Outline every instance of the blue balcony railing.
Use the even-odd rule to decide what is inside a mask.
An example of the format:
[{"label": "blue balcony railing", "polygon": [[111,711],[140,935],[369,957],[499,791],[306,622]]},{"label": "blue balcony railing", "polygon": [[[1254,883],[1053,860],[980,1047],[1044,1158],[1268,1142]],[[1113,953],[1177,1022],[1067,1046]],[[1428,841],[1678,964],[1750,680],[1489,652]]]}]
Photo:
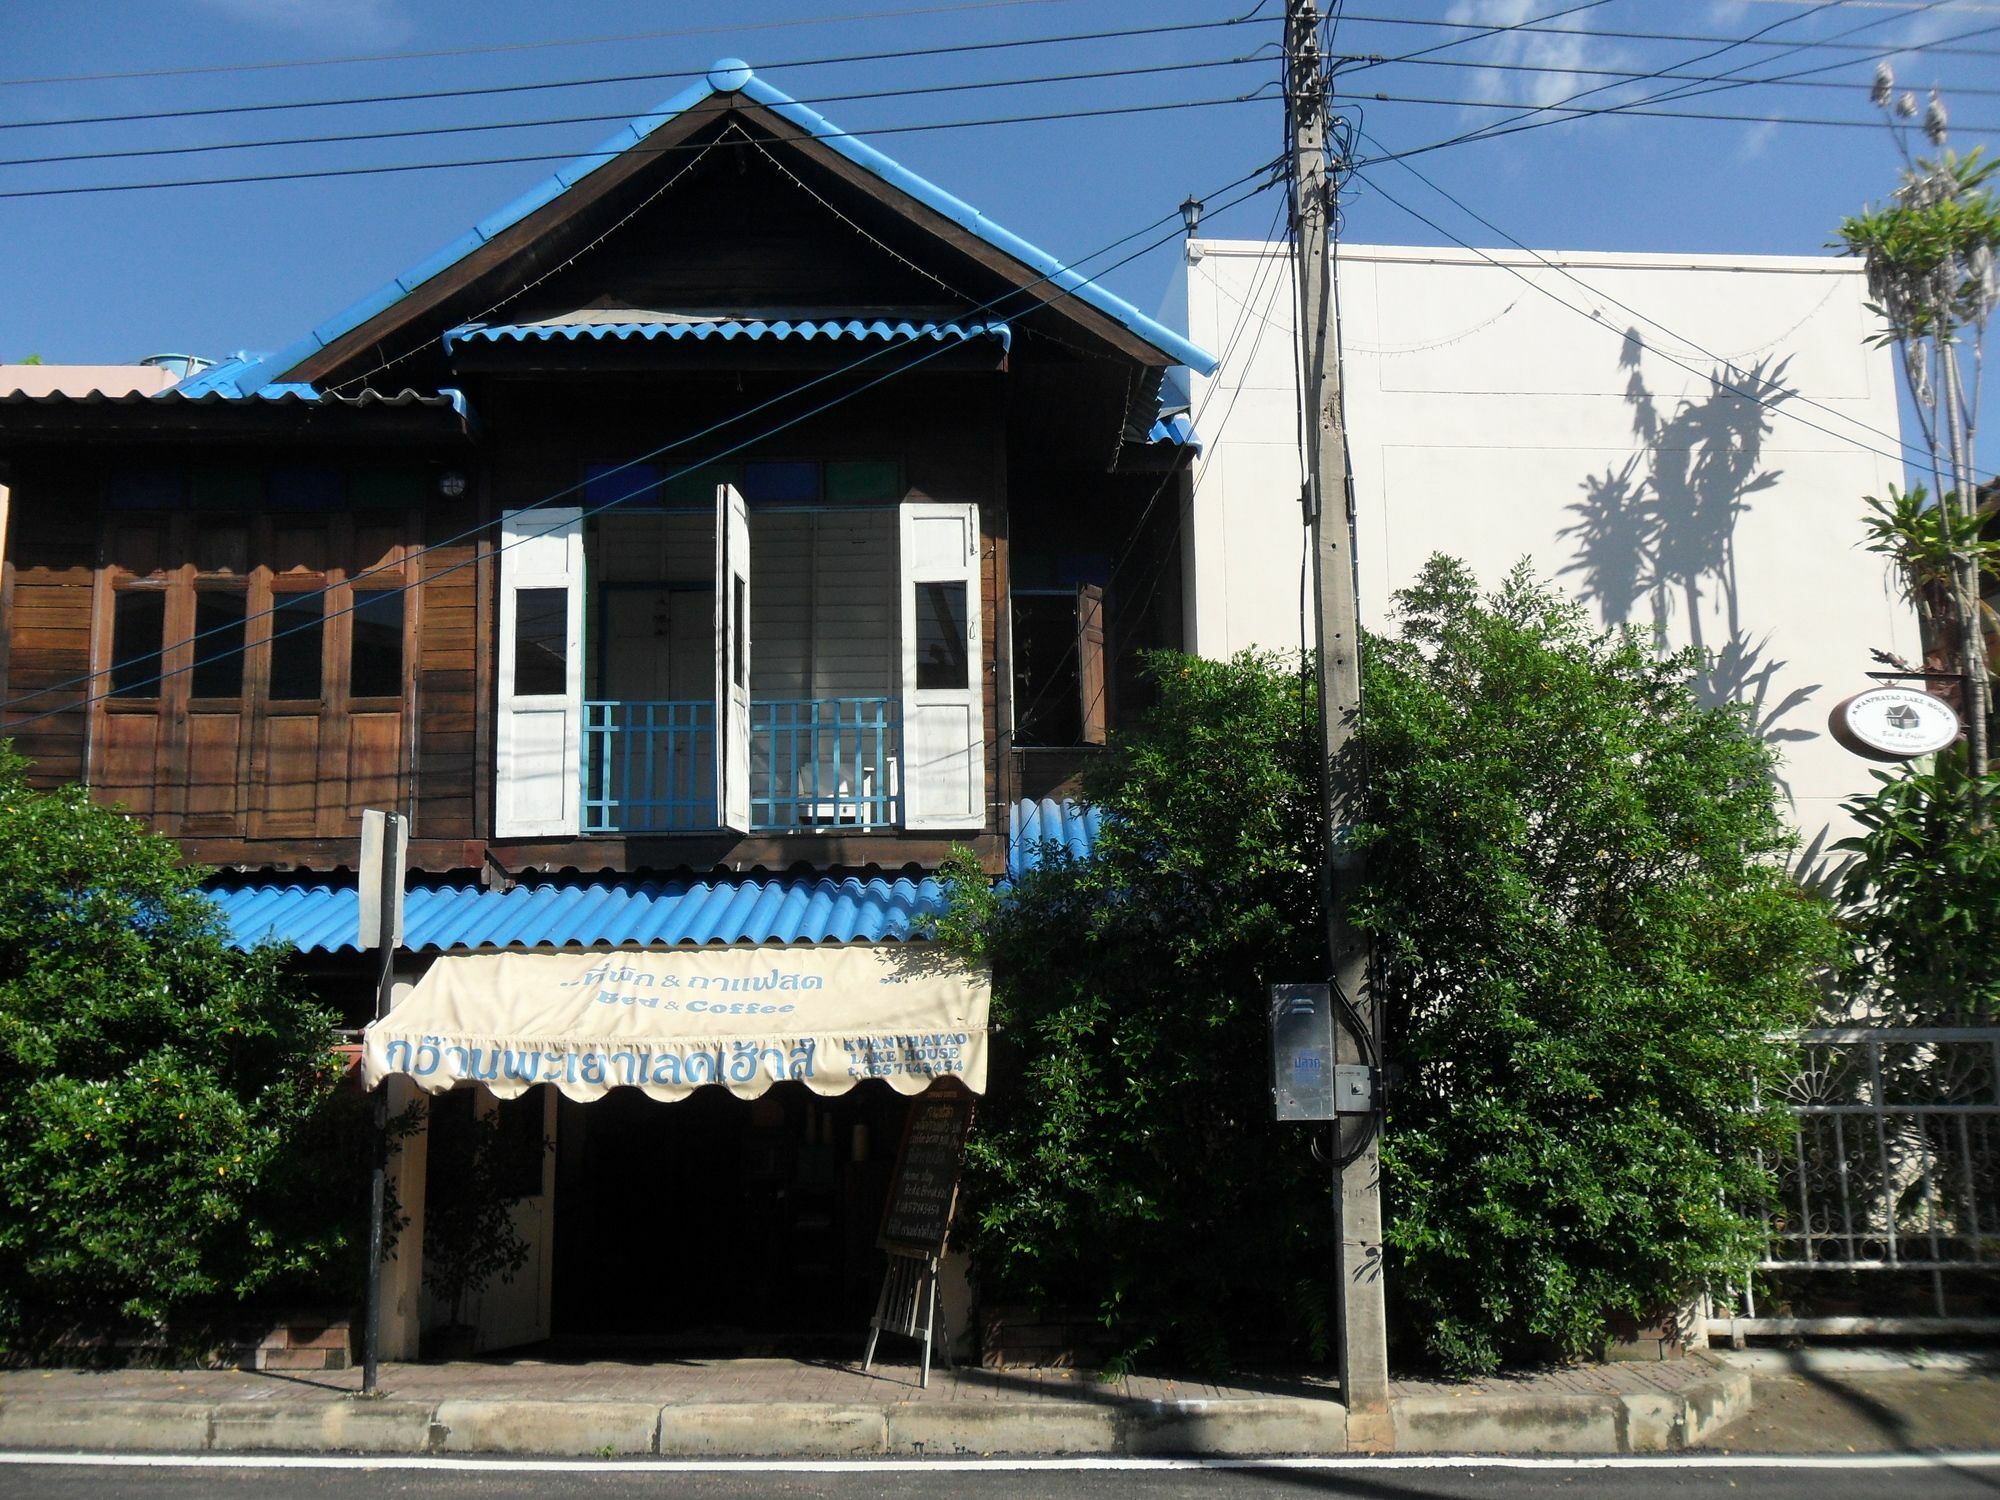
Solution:
[{"label": "blue balcony railing", "polygon": [[714,702],[701,700],[656,702],[585,701],[584,716],[582,827],[585,833],[703,831],[718,827],[714,782]]},{"label": "blue balcony railing", "polygon": [[[900,704],[890,697],[849,697],[810,699],[762,699],[751,702],[751,829],[764,831],[829,827],[884,828],[901,825]],[[586,833],[659,833],[711,831],[719,826],[714,788],[715,714],[712,701],[667,702],[589,701],[584,706],[582,830]]]}]

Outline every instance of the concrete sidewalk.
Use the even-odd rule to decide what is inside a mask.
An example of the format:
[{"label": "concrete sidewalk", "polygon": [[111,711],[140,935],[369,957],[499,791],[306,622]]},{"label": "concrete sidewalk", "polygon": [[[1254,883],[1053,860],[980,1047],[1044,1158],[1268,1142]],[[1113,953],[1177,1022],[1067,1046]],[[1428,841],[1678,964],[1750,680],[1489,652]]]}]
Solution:
[{"label": "concrete sidewalk", "polygon": [[[358,1372],[298,1375],[228,1371],[0,1371],[0,1448],[238,1452],[468,1453],[786,1457],[1103,1454],[1250,1456],[1347,1452],[1349,1424],[1333,1383],[1311,1376],[1236,1377],[1224,1384],[1150,1376],[1104,1380],[1070,1370],[933,1370],[929,1389],[919,1387],[913,1366],[886,1365],[865,1376],[854,1365],[782,1359],[616,1361],[513,1357],[445,1364],[384,1366],[381,1399],[362,1400]],[[1393,1405],[1398,1451],[1659,1452],[1700,1444],[1749,1409],[1750,1376],[1712,1359],[1573,1368],[1460,1385],[1398,1382]]]}]

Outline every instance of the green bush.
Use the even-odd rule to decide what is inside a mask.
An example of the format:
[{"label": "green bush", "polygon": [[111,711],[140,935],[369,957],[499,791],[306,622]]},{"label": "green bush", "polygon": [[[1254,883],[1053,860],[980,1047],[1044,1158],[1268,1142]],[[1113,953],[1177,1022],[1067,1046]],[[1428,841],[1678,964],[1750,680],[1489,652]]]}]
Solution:
[{"label": "green bush", "polygon": [[1841,942],[1827,906],[1791,881],[1779,861],[1792,842],[1774,807],[1771,755],[1737,708],[1702,706],[1696,653],[1662,655],[1635,636],[1599,634],[1579,610],[1520,570],[1487,595],[1460,564],[1437,558],[1398,600],[1401,639],[1370,643],[1359,746],[1369,773],[1368,879],[1353,912],[1372,933],[1392,1061],[1401,1066],[1383,1145],[1390,1298],[1407,1349],[1458,1373],[1488,1371],[1505,1361],[1586,1352],[1602,1337],[1607,1313],[1648,1317],[1758,1248],[1752,1212],[1770,1191],[1754,1153],[1783,1140],[1784,1118],[1755,1106],[1750,1075],[1783,1071],[1783,1048],[1769,1037],[1809,1019]]},{"label": "green bush", "polygon": [[[1591,631],[1580,612],[1521,573],[1486,597],[1461,566],[1439,558],[1400,600],[1401,638],[1368,642],[1363,725],[1352,749],[1368,769],[1367,886],[1342,894],[1373,934],[1392,1063],[1400,1066],[1384,1146],[1389,1286],[1401,1360],[1464,1373],[1592,1348],[1611,1314],[1649,1315],[1754,1249],[1753,1208],[1768,1191],[1754,1152],[1782,1138],[1783,1118],[1754,1107],[1750,1072],[1784,1062],[1768,1034],[1805,1020],[1841,945],[1825,904],[1796,888],[1778,863],[1789,841],[1774,808],[1769,754],[1738,710],[1703,707],[1693,687],[1700,661]],[[1309,683],[1272,657],[1206,662],[1168,653],[1149,660],[1160,703],[1087,789],[1106,817],[1093,861],[1061,857],[996,894],[969,857],[955,862],[940,938],[991,963],[1000,1039],[968,1156],[969,1240],[985,1298],[1092,1310],[1124,1351],[1218,1365],[1246,1356],[1325,1351],[1331,1179],[1309,1128],[1270,1119],[1266,986],[1323,973],[1316,712]]]},{"label": "green bush", "polygon": [[2000,771],[1977,781],[1969,774],[1961,751],[1938,756],[1933,765],[1875,773],[1878,791],[1845,804],[1863,831],[1835,847],[1856,857],[1844,872],[1840,889],[1858,951],[1856,998],[1871,1011],[1905,1025],[1991,1025],[2000,1013],[2000,830],[1993,817],[2000,804]]},{"label": "green bush", "polygon": [[151,1327],[262,1295],[345,1294],[357,1286],[365,1252],[366,1112],[360,1095],[340,1088],[334,1019],[285,973],[280,950],[235,951],[175,845],[71,787],[43,795],[28,787],[21,758],[0,744],[0,1349],[56,1335]]},{"label": "green bush", "polygon": [[1000,1040],[967,1155],[968,1214],[963,1219],[984,1299],[1081,1309],[1100,1318],[1126,1360],[1143,1351],[1217,1367],[1247,1347],[1269,1351],[1324,1340],[1329,1228],[1328,1172],[1311,1159],[1311,1130],[1271,1125],[1264,998],[1268,983],[1310,976],[1322,967],[1315,875],[1319,829],[1311,697],[1296,672],[1254,655],[1217,663],[1163,654],[1148,663],[1160,696],[1143,734],[1122,745],[1089,792],[1106,816],[1095,859],[1081,863],[1058,854],[996,901],[976,863],[961,859],[948,873],[956,902],[939,935],[991,960]]}]

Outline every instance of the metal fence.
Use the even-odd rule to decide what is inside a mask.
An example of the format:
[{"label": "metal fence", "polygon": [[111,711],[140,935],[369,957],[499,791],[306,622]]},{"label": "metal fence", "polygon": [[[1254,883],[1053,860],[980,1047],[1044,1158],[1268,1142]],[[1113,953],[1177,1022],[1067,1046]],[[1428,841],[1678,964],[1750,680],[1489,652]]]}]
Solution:
[{"label": "metal fence", "polygon": [[[1739,1341],[1751,1334],[2000,1333],[2000,1194],[2000,1028],[1903,1028],[1852,1026],[1802,1033],[1799,1066],[1782,1091],[1795,1126],[1790,1153],[1771,1163],[1778,1198],[1765,1223],[1766,1250],[1757,1272],[1715,1297],[1708,1319],[1709,1334]],[[1767,1289],[1760,1306],[1758,1279]]]}]

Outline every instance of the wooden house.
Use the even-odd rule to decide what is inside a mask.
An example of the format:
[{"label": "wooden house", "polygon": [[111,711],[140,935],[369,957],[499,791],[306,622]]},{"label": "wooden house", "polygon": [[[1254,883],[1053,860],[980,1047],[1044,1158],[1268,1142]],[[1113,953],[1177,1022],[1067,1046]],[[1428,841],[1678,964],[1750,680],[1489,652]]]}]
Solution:
[{"label": "wooden house", "polygon": [[[43,784],[83,781],[215,867],[217,896],[239,934],[293,942],[305,975],[358,1025],[374,1002],[356,940],[353,879],[362,809],[400,809],[412,819],[405,981],[481,954],[874,945],[907,941],[938,896],[930,873],[955,842],[1002,870],[1011,826],[1064,786],[1144,693],[1135,653],[1181,642],[1178,545],[1190,434],[1161,410],[1162,376],[1212,358],[1067,267],[732,63],[281,351],[220,362],[162,395],[0,397],[0,477],[14,495],[0,596],[0,718]],[[479,1318],[486,1345],[601,1328],[597,1293],[647,1253],[729,1265],[724,1280],[791,1275],[809,1307],[849,1309],[866,1274],[884,1153],[893,1153],[898,1091],[769,1088],[751,1102],[710,1088],[667,1110],[631,1090],[583,1107],[569,1088],[515,1089],[556,1147],[520,1208],[537,1248],[525,1289],[498,1293]],[[671,1177],[618,1236],[601,1232],[622,1172]],[[708,1235],[659,1248],[677,1193],[702,1194],[716,1209]],[[408,1254],[391,1344],[414,1345],[421,1304]],[[405,1152],[403,1201],[421,1216],[423,1152]]]}]

